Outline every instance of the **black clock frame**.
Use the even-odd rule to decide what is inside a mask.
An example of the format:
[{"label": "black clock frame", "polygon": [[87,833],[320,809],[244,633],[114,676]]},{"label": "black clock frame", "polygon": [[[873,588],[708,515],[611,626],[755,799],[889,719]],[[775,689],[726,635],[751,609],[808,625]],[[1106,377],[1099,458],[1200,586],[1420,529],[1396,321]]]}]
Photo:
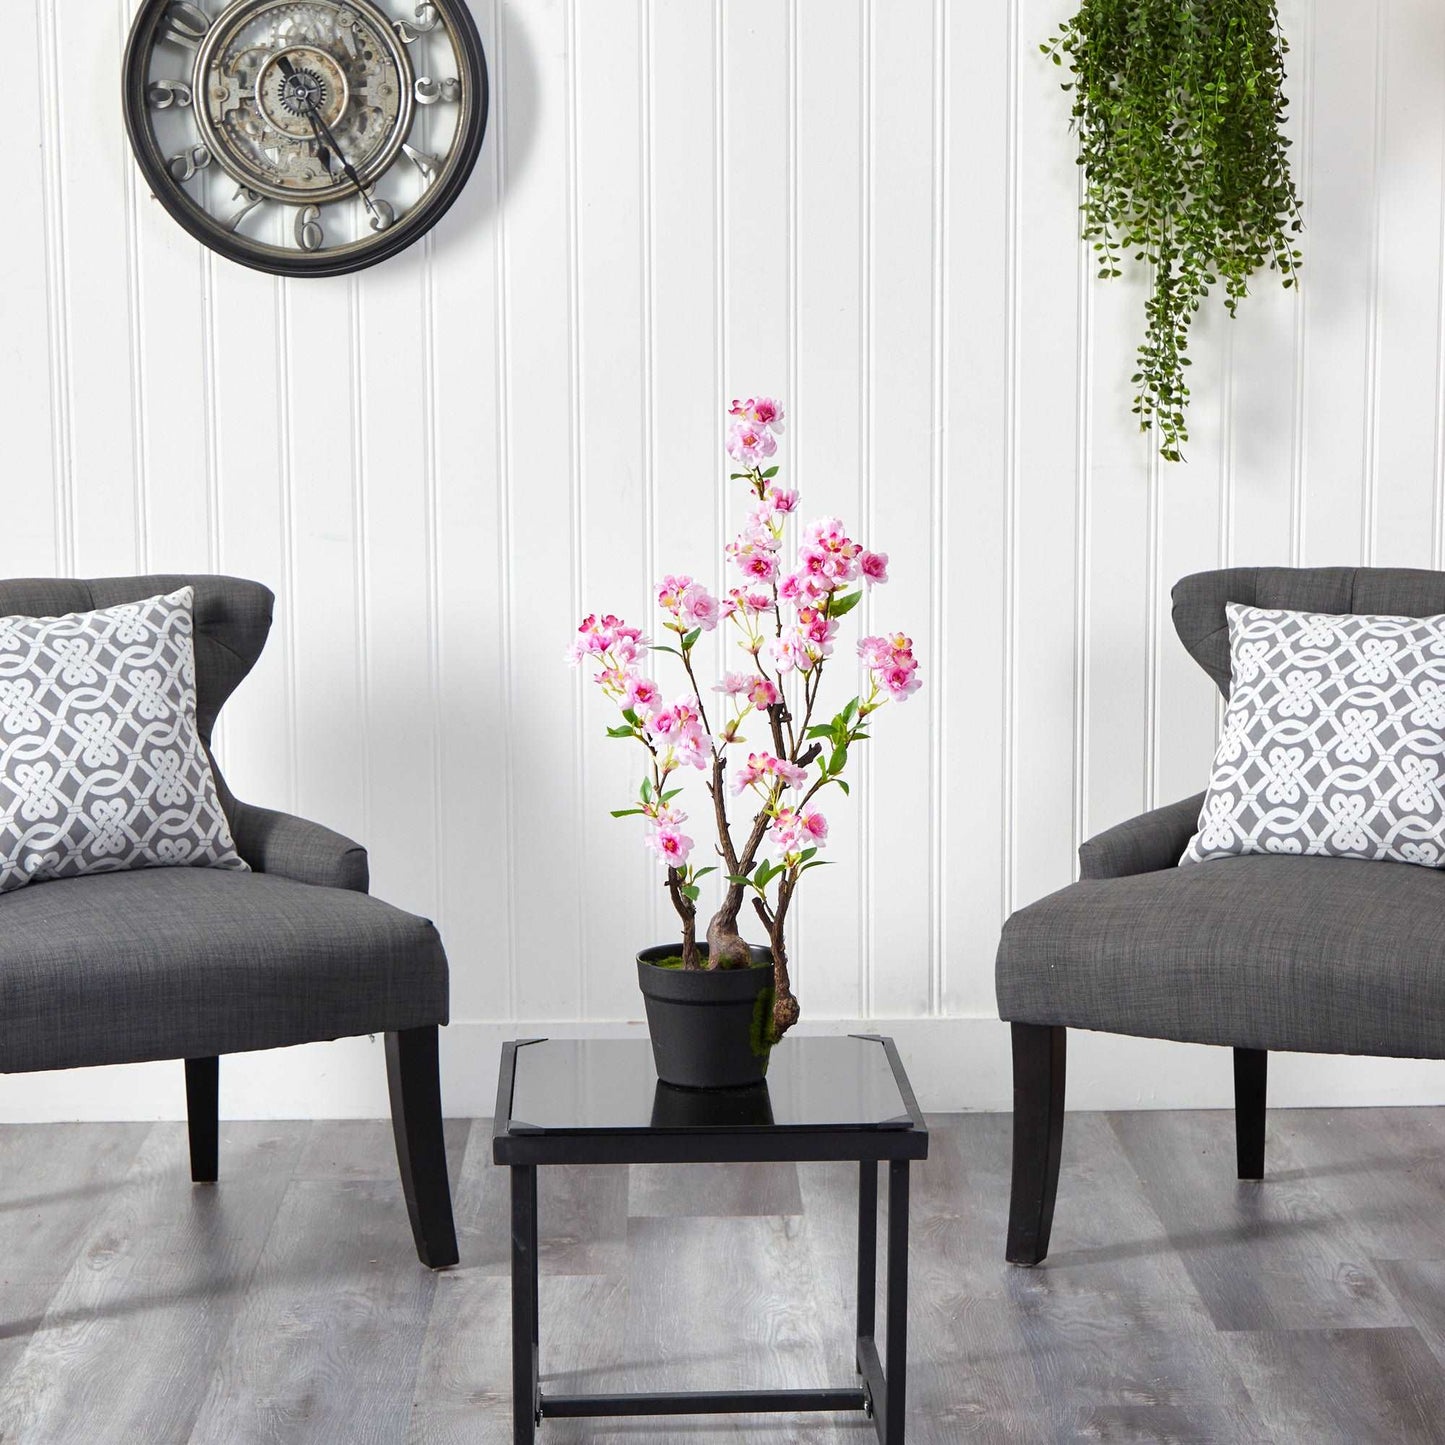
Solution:
[{"label": "black clock frame", "polygon": [[234,235],[185,194],[169,174],[150,125],[145,95],[154,32],[166,15],[170,0],[149,0],[133,21],[123,63],[123,109],[125,126],[133,154],[154,196],[180,226],[208,248],[236,263],[273,275],[321,277],[351,274],[399,254],[426,235],[453,205],[472,173],[483,145],[490,106],[489,73],[484,48],[466,0],[443,0],[445,10],[454,22],[454,34],[472,79],[477,100],[452,151],[454,161],[434,189],[422,213],[409,222],[405,215],[362,252],[345,255],[301,252],[272,260],[237,241]]}]

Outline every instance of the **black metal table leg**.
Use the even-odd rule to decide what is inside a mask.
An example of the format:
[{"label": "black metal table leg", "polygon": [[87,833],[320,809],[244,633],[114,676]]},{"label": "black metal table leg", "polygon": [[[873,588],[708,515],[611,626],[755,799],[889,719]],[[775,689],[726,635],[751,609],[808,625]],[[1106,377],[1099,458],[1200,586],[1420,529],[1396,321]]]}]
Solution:
[{"label": "black metal table leg", "polygon": [[887,1384],[883,1420],[878,1436],[883,1445],[903,1445],[905,1422],[907,1341],[909,1213],[909,1162],[904,1159],[890,1161],[889,1176],[887,1312],[886,1365]]},{"label": "black metal table leg", "polygon": [[538,1387],[538,1339],[537,1170],[535,1164],[511,1167],[512,1239],[512,1352],[515,1445],[534,1445],[536,1437]]},{"label": "black metal table leg", "polygon": [[[862,1161],[859,1166],[857,1280],[857,1341],[873,1340],[876,1329],[877,1217],[878,1164],[874,1161]],[[864,1370],[861,1354],[857,1362],[860,1373]]]}]

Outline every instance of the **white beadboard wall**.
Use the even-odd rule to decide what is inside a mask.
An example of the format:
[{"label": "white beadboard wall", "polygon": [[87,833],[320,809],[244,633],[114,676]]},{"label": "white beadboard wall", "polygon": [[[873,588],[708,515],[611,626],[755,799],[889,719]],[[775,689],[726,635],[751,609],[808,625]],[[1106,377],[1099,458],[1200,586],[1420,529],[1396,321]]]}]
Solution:
[{"label": "white beadboard wall", "polygon": [[[272,644],[222,721],[221,761],[240,795],[312,816],[367,841],[377,894],[439,920],[454,966],[445,1087],[454,1112],[489,1113],[497,1041],[517,1032],[637,1031],[632,952],[670,927],[635,827],[607,817],[632,785],[632,756],[601,739],[604,706],[558,659],[578,615],[595,605],[645,619],[649,578],[676,568],[722,583],[720,547],[741,510],[720,455],[724,397],[775,391],[791,412],[782,460],[811,513],[840,512],[893,558],[894,581],[868,602],[868,624],[911,632],[923,659],[927,690],[880,724],[851,806],[833,806],[835,867],[814,875],[798,913],[797,972],[809,1026],[893,1030],[931,1107],[1007,1107],[1006,1032],[993,1015],[992,954],[1007,912],[1069,882],[1082,835],[1203,786],[1217,717],[1211,688],[1172,636],[1168,588],[1182,573],[1227,563],[1442,565],[1442,200],[1445,196],[1445,9],[1435,0],[1285,0],[1296,173],[1308,221],[1303,294],[1264,281],[1232,325],[1213,307],[1199,319],[1189,464],[1164,466],[1131,425],[1127,383],[1145,295],[1139,280],[1099,285],[1075,233],[1078,177],[1058,73],[1037,53],[1066,0],[471,0],[495,76],[492,120],[480,165],[460,202],[423,246],[355,278],[285,283],[205,253],[150,199],[131,162],[120,121],[119,58],[135,0],[23,0],[13,7],[8,225],[0,233],[0,404],[5,409],[0,575],[214,569],[264,579],[279,596]],[[364,1040],[227,1061],[223,1101],[231,1115],[383,1113],[380,1047]],[[1225,1102],[1225,1051],[1080,1037],[1070,1103],[1086,1106]],[[0,1079],[0,1118],[179,1114],[180,1068],[157,1066]],[[1275,1069],[1276,1100],[1445,1100],[1445,1065],[1298,1059]]]}]

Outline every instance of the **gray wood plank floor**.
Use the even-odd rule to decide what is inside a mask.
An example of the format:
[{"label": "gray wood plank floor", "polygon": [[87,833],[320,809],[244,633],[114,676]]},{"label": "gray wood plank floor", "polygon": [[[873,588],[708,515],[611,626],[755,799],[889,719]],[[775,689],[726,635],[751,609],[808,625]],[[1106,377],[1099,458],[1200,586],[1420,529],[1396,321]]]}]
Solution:
[{"label": "gray wood plank floor", "polygon": [[[1053,1253],[1036,1271],[1002,1263],[1011,1122],[1002,1115],[940,1116],[914,1185],[909,1438],[916,1445],[970,1441],[1445,1442],[1445,1109],[1273,1112],[1265,1183],[1234,1180],[1232,1116],[1217,1112],[1069,1115]],[[3,1445],[324,1442],[340,1445],[502,1445],[510,1438],[507,1178],[491,1164],[488,1120],[448,1124],[463,1266],[435,1276],[413,1256],[386,1123],[223,1124],[221,1185],[191,1187],[182,1125],[0,1126],[0,1441]],[[850,1381],[856,1169],[849,1165],[542,1170],[543,1369],[553,1390],[792,1386]],[[548,1422],[543,1445],[701,1440],[751,1445],[863,1445],[873,1434],[861,1417]]]}]

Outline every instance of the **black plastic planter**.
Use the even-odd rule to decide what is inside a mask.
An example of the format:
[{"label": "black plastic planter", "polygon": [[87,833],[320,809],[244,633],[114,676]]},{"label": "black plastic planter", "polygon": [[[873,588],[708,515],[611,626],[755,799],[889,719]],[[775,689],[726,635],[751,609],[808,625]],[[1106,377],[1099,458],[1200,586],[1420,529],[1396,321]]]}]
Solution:
[{"label": "black plastic planter", "polygon": [[[672,944],[648,948],[637,955],[639,985],[643,993],[657,1074],[664,1083],[692,1089],[738,1088],[759,1083],[765,1078],[771,1045],[773,982],[770,950],[750,944],[754,966],[746,969],[690,970],[657,966],[661,961],[678,958],[679,946]],[[707,958],[707,945],[699,945],[700,957]]]}]

